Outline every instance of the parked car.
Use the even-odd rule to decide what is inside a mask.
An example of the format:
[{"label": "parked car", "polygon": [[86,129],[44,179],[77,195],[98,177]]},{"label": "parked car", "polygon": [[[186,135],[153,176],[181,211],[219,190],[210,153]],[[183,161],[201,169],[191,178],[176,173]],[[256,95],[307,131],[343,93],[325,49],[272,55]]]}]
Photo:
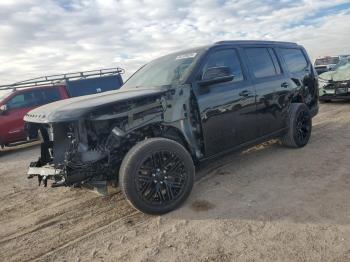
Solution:
[{"label": "parked car", "polygon": [[99,186],[106,185],[108,181],[118,182],[121,189],[129,203],[138,210],[151,214],[163,214],[176,208],[188,198],[194,182],[195,165],[233,150],[237,150],[263,142],[272,138],[280,138],[285,147],[300,148],[307,144],[311,135],[312,119],[318,112],[318,85],[316,73],[304,48],[296,43],[264,41],[223,41],[207,46],[188,50],[161,57],[145,65],[129,78],[120,90],[86,97],[81,97],[53,103],[49,106],[44,106],[31,111],[25,117],[29,129],[40,129],[43,139],[41,155],[38,161],[31,163],[28,172],[29,179],[37,175],[40,182],[47,186],[47,179],[53,179],[52,187],[79,185]]},{"label": "parked car", "polygon": [[336,56],[327,56],[318,58],[315,60],[314,67],[316,71],[319,75],[325,72],[327,72],[333,70],[336,65],[342,60],[348,58],[346,57],[350,57],[350,55],[340,55]]},{"label": "parked car", "polygon": [[100,70],[66,74],[62,75],[47,76],[24,81],[10,85],[0,87],[0,146],[3,147],[18,142],[34,139],[38,136],[36,132],[26,133],[24,129],[24,123],[23,118],[27,112],[39,106],[59,100],[68,99],[66,98],[88,95],[117,89],[124,83],[120,74],[124,71],[118,67],[111,69],[104,69]]},{"label": "parked car", "polygon": [[350,57],[341,61],[334,67],[333,71],[326,72],[320,75],[319,76],[319,100],[325,102],[329,102],[332,100],[344,99],[349,100],[350,98]]}]

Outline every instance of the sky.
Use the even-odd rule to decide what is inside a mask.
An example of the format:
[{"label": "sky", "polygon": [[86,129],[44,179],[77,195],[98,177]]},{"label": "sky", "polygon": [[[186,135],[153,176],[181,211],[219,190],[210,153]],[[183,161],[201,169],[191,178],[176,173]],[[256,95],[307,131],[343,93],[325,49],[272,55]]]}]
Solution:
[{"label": "sky", "polygon": [[0,85],[45,75],[121,66],[126,70],[125,78],[129,76],[141,66],[151,60],[171,52],[209,44],[220,40],[259,39],[297,42],[305,47],[312,59],[324,55],[350,54],[350,0],[263,0],[259,1],[251,0],[135,0],[0,0]]}]

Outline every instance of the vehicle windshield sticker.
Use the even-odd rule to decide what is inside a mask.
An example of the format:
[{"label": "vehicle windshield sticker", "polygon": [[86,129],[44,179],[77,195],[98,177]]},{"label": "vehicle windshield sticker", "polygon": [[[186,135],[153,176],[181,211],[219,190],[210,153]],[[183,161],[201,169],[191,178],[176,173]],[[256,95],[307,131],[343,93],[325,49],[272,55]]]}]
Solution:
[{"label": "vehicle windshield sticker", "polygon": [[196,53],[190,53],[186,54],[178,55],[176,58],[176,60],[182,59],[193,58],[198,54]]}]

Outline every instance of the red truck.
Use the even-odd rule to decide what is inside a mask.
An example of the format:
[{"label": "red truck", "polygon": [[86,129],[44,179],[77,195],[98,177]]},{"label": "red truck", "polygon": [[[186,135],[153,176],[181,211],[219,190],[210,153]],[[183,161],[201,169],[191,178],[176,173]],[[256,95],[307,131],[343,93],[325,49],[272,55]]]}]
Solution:
[{"label": "red truck", "polygon": [[125,71],[120,68],[105,69],[58,75],[48,76],[33,79],[20,82],[10,85],[0,86],[0,147],[8,146],[14,143],[29,141],[36,138],[37,134],[27,134],[25,131],[23,117],[31,110],[42,105],[56,101],[74,97],[93,94],[118,89],[122,86],[123,82],[121,75]]}]

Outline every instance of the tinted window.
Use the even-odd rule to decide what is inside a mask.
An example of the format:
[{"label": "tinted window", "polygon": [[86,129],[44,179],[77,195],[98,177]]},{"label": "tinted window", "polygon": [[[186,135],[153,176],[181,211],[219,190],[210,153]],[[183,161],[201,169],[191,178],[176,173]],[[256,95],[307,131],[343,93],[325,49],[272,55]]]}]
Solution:
[{"label": "tinted window", "polygon": [[246,48],[246,53],[248,57],[250,66],[253,72],[255,77],[258,78],[273,76],[277,74],[276,69],[269,51],[267,48]]},{"label": "tinted window", "polygon": [[45,104],[60,100],[60,94],[58,89],[56,88],[48,88],[46,89],[42,89],[41,92],[42,97],[41,102],[41,104]]},{"label": "tinted window", "polygon": [[307,62],[305,58],[305,57],[300,49],[294,49],[288,48],[290,49],[282,48],[281,49],[281,53],[286,63],[288,70],[292,73],[294,73],[302,71],[307,67]]},{"label": "tinted window", "polygon": [[16,95],[7,102],[7,105],[9,109],[29,108],[32,107],[39,105],[40,105],[40,98],[38,97],[38,93],[33,91],[27,91],[29,92],[24,92],[17,95]]},{"label": "tinted window", "polygon": [[111,76],[106,76],[94,78],[90,78],[71,81],[67,81],[67,86],[66,86],[70,95],[70,97],[74,97],[87,95],[94,94],[117,89],[122,85],[122,80],[120,75],[113,75]]},{"label": "tinted window", "polygon": [[278,60],[274,50],[273,49],[269,49],[269,52],[273,61],[275,68],[277,74],[281,74],[281,68]]},{"label": "tinted window", "polygon": [[232,49],[229,49],[225,50],[220,50],[216,51],[209,56],[205,65],[204,64],[203,72],[205,72],[208,68],[224,66],[229,67],[234,77],[233,81],[238,82],[236,81],[241,81],[243,80],[243,76],[240,61],[238,56],[236,50]]}]

